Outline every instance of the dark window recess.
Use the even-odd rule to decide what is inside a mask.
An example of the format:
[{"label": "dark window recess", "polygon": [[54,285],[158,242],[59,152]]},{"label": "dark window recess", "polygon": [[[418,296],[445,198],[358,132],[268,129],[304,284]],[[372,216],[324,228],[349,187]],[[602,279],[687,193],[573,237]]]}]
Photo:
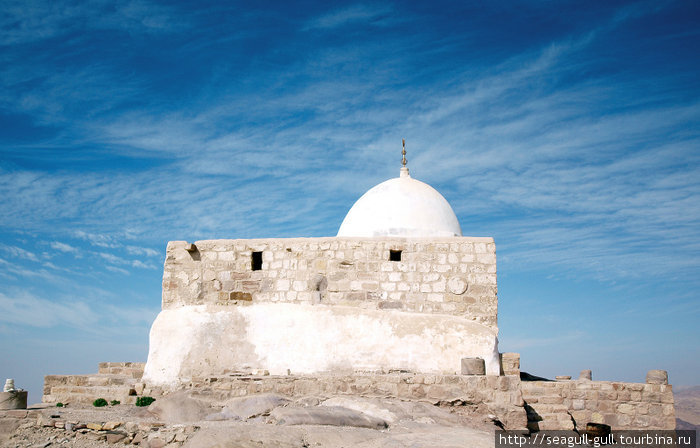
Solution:
[{"label": "dark window recess", "polygon": [[252,252],[251,265],[253,271],[260,270],[262,269],[262,252]]},{"label": "dark window recess", "polygon": [[390,250],[389,259],[389,261],[401,261],[402,253],[402,251],[400,250]]}]

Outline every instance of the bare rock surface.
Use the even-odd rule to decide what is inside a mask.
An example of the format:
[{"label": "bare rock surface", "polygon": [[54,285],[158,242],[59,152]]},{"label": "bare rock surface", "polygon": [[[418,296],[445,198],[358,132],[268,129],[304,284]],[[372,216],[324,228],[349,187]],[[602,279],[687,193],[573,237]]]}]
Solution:
[{"label": "bare rock surface", "polygon": [[466,427],[447,427],[433,424],[403,425],[382,430],[375,430],[366,428],[307,425],[295,426],[263,425],[254,425],[238,422],[218,422],[218,424],[206,423],[201,429],[184,447],[189,448],[206,447],[227,448],[269,447],[284,448],[320,447],[396,448],[407,448],[411,447],[436,448],[493,447],[493,431]]},{"label": "bare rock surface", "polygon": [[[429,403],[385,398],[369,398],[352,396],[330,397],[303,397],[294,401],[279,395],[263,394],[224,400],[219,396],[188,392],[176,392],[158,399],[146,409],[130,405],[118,405],[101,408],[73,405],[61,408],[40,406],[21,412],[10,411],[0,412],[0,447],[59,447],[98,448],[128,445],[144,448],[169,447],[257,448],[350,447],[368,448],[451,447],[492,447],[494,426],[483,417],[464,416],[460,407],[440,407]],[[212,415],[227,416],[222,420],[207,419]]]},{"label": "bare rock surface", "polygon": [[[323,406],[338,406],[354,410],[385,421],[389,424],[394,424],[407,421],[452,426],[459,425],[462,417],[456,413],[426,402],[406,401],[388,399],[347,396],[329,398],[319,404]],[[452,411],[457,410],[452,407]]]},{"label": "bare rock surface", "polygon": [[159,420],[176,423],[181,423],[199,421],[204,419],[207,415],[211,413],[211,403],[200,395],[191,391],[179,391],[172,394],[159,398],[147,408],[147,412]]},{"label": "bare rock surface", "polygon": [[284,408],[276,408],[270,414],[270,418],[271,422],[281,425],[317,425],[340,426],[364,428],[377,429],[385,429],[389,424],[382,419],[371,416],[359,411],[338,406],[324,406],[322,407]]},{"label": "bare rock surface", "polygon": [[225,402],[223,409],[219,413],[208,415],[207,420],[245,420],[259,416],[268,414],[274,409],[278,407],[283,406],[290,402],[289,398],[274,394],[262,394],[250,396],[233,398]]}]

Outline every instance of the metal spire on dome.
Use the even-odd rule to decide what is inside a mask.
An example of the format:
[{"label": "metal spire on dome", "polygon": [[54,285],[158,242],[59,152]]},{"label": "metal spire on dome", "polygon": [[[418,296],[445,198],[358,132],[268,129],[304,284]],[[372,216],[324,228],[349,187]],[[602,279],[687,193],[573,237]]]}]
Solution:
[{"label": "metal spire on dome", "polygon": [[406,154],[405,144],[405,140],[406,139],[402,138],[402,166],[400,170],[400,177],[410,177],[409,172],[409,170],[406,165],[407,165]]},{"label": "metal spire on dome", "polygon": [[402,139],[402,166],[405,167],[407,162],[406,158],[405,139]]}]

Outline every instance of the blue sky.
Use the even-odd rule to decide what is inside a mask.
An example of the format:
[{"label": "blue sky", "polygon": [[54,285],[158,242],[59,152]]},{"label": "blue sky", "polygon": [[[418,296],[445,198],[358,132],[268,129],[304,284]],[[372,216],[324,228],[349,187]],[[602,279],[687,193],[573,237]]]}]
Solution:
[{"label": "blue sky", "polygon": [[44,374],[95,372],[99,361],[146,361],[149,326],[160,308],[160,286],[166,241],[218,238],[333,236],[352,203],[371,186],[399,174],[401,138],[406,138],[411,175],[436,187],[453,206],[466,236],[494,236],[498,251],[500,349],[521,352],[523,370],[550,377],[591,368],[595,379],[643,381],[647,369],[667,369],[673,384],[700,384],[700,100],[700,3],[691,1],[596,2],[542,1],[466,2],[204,2],[191,3],[1,0],[0,9],[0,269],[0,377],[12,377],[38,401]]}]

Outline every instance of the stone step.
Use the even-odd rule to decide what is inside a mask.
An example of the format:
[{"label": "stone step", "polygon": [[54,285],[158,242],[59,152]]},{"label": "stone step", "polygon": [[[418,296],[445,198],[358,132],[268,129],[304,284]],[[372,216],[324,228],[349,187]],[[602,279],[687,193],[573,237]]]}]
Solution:
[{"label": "stone step", "polygon": [[63,385],[86,386],[126,385],[127,384],[134,384],[140,380],[127,375],[115,374],[94,374],[90,375],[49,375],[45,377],[45,385]]},{"label": "stone step", "polygon": [[65,385],[61,386],[56,386],[52,387],[50,393],[43,396],[42,401],[46,403],[56,403],[60,402],[67,403],[91,404],[95,400],[99,398],[103,398],[109,402],[113,400],[117,400],[124,404],[134,404],[137,397],[134,393],[134,388],[130,386],[78,386]]}]

